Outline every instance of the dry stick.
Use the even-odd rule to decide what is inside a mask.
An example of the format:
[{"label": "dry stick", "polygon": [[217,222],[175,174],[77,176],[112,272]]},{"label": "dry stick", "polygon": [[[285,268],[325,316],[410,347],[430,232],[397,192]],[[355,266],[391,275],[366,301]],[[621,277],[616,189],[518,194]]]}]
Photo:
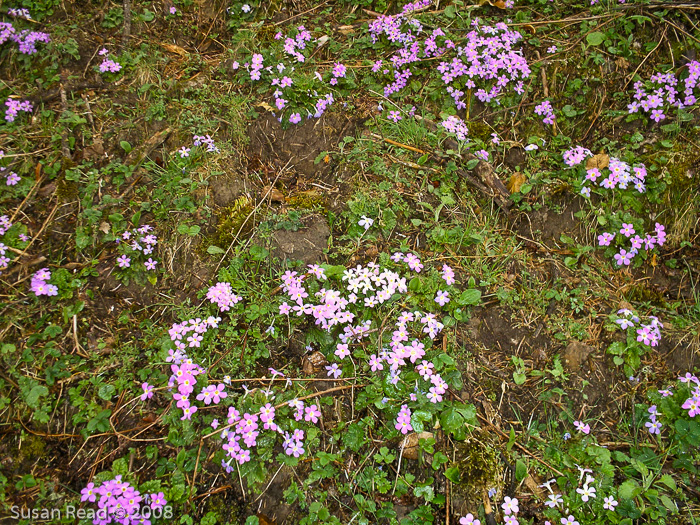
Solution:
[{"label": "dry stick", "polygon": [[372,132],[370,136],[377,139],[383,140],[383,141],[392,145],[418,153],[423,154],[427,154],[427,152],[412,146],[400,143],[391,139],[385,138]]},{"label": "dry stick", "polygon": [[[65,129],[61,136],[61,149],[63,157],[68,159],[72,159],[68,145],[68,141],[67,136],[68,132],[68,128]],[[65,117],[68,111],[68,105],[66,93],[63,83],[59,84],[61,102],[62,110],[62,116]]]},{"label": "dry stick", "polygon": [[37,238],[39,238],[48,225],[48,224],[53,218],[60,204],[61,203],[57,202],[42,226],[39,232],[34,236],[32,238],[29,243],[25,248],[18,256],[22,256],[26,255],[29,249],[33,244]]},{"label": "dry stick", "polygon": [[644,64],[649,57],[657,50],[663,41],[665,37],[667,32],[668,26],[665,26],[663,34],[656,46],[647,54],[638,66],[630,76],[625,84],[622,89],[624,91],[637,73]]},{"label": "dry stick", "polygon": [[321,7],[329,3],[329,0],[326,0],[326,1],[311,8],[307,10],[292,16],[284,20],[275,23],[272,25],[276,26],[284,24],[300,16],[302,16],[306,14],[316,10]]},{"label": "dry stick", "polygon": [[36,188],[38,188],[44,179],[44,175],[39,176],[42,170],[41,168],[42,164],[38,163],[36,167],[35,172],[37,179],[34,185],[20,204],[17,209],[11,217],[10,222],[14,222],[15,219],[23,207],[29,199]]},{"label": "dry stick", "polygon": [[131,20],[132,16],[131,7],[131,0],[124,0],[124,27],[121,46],[122,48],[126,47],[128,40],[130,36],[131,28]]}]

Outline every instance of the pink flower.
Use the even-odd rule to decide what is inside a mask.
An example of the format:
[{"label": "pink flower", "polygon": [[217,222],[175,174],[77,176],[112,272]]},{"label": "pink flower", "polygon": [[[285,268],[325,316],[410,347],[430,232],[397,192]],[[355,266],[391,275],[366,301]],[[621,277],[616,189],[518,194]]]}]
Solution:
[{"label": "pink flower", "polygon": [[578,431],[579,431],[585,434],[589,434],[590,432],[590,426],[580,421],[574,421],[574,425]]},{"label": "pink flower", "polygon": [[150,385],[146,382],[145,381],[142,385],[143,393],[140,397],[141,400],[144,401],[153,397],[153,392],[154,386]]},{"label": "pink flower", "polygon": [[308,422],[317,423],[318,421],[318,417],[321,416],[321,412],[318,408],[316,404],[312,405],[304,409],[305,413],[304,420]]}]

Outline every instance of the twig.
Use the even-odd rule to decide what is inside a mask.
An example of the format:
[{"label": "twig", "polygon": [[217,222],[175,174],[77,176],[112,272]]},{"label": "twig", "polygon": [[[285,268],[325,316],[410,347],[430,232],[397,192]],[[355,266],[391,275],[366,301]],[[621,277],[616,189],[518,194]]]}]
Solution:
[{"label": "twig", "polygon": [[122,42],[121,46],[122,48],[126,47],[131,31],[131,21],[132,17],[131,6],[131,0],[124,0],[124,26],[122,38]]},{"label": "twig", "polygon": [[647,54],[634,71],[630,76],[625,84],[622,89],[624,91],[637,73],[644,64],[649,57],[657,50],[663,41],[665,37],[667,32],[668,26],[665,26],[663,34],[656,46]]}]

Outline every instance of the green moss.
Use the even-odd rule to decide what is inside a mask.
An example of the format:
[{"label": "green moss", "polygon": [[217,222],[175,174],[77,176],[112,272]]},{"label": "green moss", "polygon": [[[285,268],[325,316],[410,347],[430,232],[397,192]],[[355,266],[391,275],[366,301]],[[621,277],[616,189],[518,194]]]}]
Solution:
[{"label": "green moss", "polygon": [[31,461],[44,455],[46,446],[45,442],[41,437],[33,435],[29,435],[22,441],[22,445],[18,452],[18,454],[20,461],[28,460]]},{"label": "green moss", "polygon": [[253,229],[254,223],[249,219],[246,221],[253,209],[253,203],[249,197],[243,195],[234,201],[233,205],[222,209],[218,213],[217,222],[218,224],[216,233],[214,235],[214,244],[220,247],[227,247],[233,242],[234,238],[239,231],[241,236],[248,234]]},{"label": "green moss", "polygon": [[311,210],[325,209],[325,202],[322,196],[318,193],[314,191],[305,191],[291,196],[287,201],[288,205],[293,208]]},{"label": "green moss", "polygon": [[492,489],[496,489],[499,494],[502,488],[503,470],[499,457],[498,445],[495,439],[485,432],[480,431],[473,434],[465,441],[456,445],[456,460],[452,466],[459,468],[460,482],[456,485],[455,489],[462,493],[466,499],[473,501],[481,501],[482,495]]},{"label": "green moss", "polygon": [[[667,228],[669,245],[674,247],[679,246],[681,242],[689,240],[691,231],[697,224],[697,219],[700,214],[700,201],[695,198],[698,177],[700,173],[700,156],[695,148],[676,152],[672,154],[666,168],[666,174],[665,181],[667,185],[661,208],[665,213],[660,218]],[[678,144],[684,144],[680,140]]]}]

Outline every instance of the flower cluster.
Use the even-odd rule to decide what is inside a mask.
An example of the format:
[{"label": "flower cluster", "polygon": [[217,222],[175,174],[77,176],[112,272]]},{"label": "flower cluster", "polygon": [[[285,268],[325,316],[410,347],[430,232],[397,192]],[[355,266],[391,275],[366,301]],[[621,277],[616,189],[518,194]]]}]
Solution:
[{"label": "flower cluster", "polygon": [[506,496],[503,503],[501,507],[504,513],[504,521],[505,525],[518,525],[519,523],[517,516],[519,512],[519,503],[517,498],[511,498]]},{"label": "flower cluster", "polygon": [[52,296],[58,295],[58,287],[52,284],[48,284],[48,282],[51,277],[51,272],[46,268],[42,268],[33,275],[30,284],[30,290],[37,296],[43,295]]},{"label": "flower cluster", "polygon": [[466,123],[460,118],[456,116],[451,116],[446,119],[439,124],[447,131],[454,134],[459,141],[466,141],[468,134],[468,129]]},{"label": "flower cluster", "polygon": [[636,331],[637,337],[637,341],[647,346],[657,347],[661,339],[661,334],[660,329],[664,327],[657,317],[653,316],[649,316],[649,320],[648,324],[642,323],[640,319],[635,313],[628,309],[624,308],[617,311],[619,318],[615,320],[622,330],[626,330],[632,328]]},{"label": "flower cluster", "polygon": [[0,166],[0,176],[4,176],[6,181],[6,186],[13,186],[17,184],[21,179],[19,175],[13,171],[8,171],[7,168]]},{"label": "flower cluster", "polygon": [[46,33],[27,30],[17,31],[12,23],[4,22],[0,22],[0,46],[8,41],[14,41],[18,46],[19,53],[30,55],[37,52],[36,44],[40,42],[47,43],[51,42],[50,35]]},{"label": "flower cluster", "polygon": [[0,236],[4,235],[12,226],[13,224],[10,220],[10,219],[7,215],[3,215],[1,216],[0,217]]},{"label": "flower cluster", "polygon": [[405,403],[401,408],[397,416],[396,421],[395,428],[403,434],[407,434],[408,432],[413,430],[411,423],[411,411]]},{"label": "flower cluster", "polygon": [[634,83],[634,101],[628,105],[628,113],[638,113],[640,109],[649,114],[649,118],[658,123],[667,117],[664,111],[671,107],[675,107],[679,109],[695,105],[698,101],[694,91],[700,79],[700,61],[692,61],[687,64],[689,74],[684,80],[684,87],[682,97],[679,91],[679,80],[672,72],[664,73],[657,73],[651,76],[650,81],[646,84],[641,80]]},{"label": "flower cluster", "polygon": [[210,153],[218,153],[220,150],[215,144],[213,139],[208,134],[203,136],[195,135],[193,137],[193,145],[196,147],[202,146],[206,146],[206,151]]},{"label": "flower cluster", "polygon": [[5,103],[7,107],[5,114],[5,120],[8,122],[13,122],[17,116],[20,111],[27,112],[31,112],[34,108],[29,100],[21,101],[14,99],[8,98]]},{"label": "flower cluster", "polygon": [[148,225],[144,225],[134,229],[123,232],[116,240],[122,252],[121,256],[117,258],[117,266],[122,269],[131,268],[132,257],[140,253],[144,256],[149,256],[143,264],[146,271],[154,271],[158,262],[150,256],[153,252],[158,240],[152,226]]},{"label": "flower cluster", "polygon": [[553,108],[550,101],[546,100],[540,104],[535,107],[535,113],[543,117],[543,123],[546,124],[553,125],[555,122],[555,117],[554,113]]},{"label": "flower cluster", "polygon": [[[700,379],[695,375],[688,372],[683,376],[679,376],[678,379],[681,383],[685,383],[689,386],[694,385],[689,395],[683,402],[681,408],[688,411],[688,415],[691,419],[700,414]],[[658,411],[656,403],[648,408],[649,420],[644,424],[651,434],[659,434],[663,425],[656,419],[662,414]],[[669,388],[658,390],[658,393],[664,398],[671,397],[675,393]]]},{"label": "flower cluster", "polygon": [[114,479],[106,481],[98,486],[91,482],[81,491],[81,502],[97,502],[98,510],[92,524],[99,525],[107,525],[113,523],[118,523],[122,525],[132,525],[150,523],[150,520],[142,520],[141,515],[150,515],[149,511],[143,512],[142,503],[148,503],[150,511],[162,511],[167,502],[163,492],[143,495],[126,481],[122,481],[122,475],[117,475]]},{"label": "flower cluster", "polygon": [[[188,360],[186,354],[182,353],[188,347],[193,348],[200,347],[205,333],[211,328],[217,328],[222,318],[210,316],[205,320],[198,318],[194,319],[190,319],[181,323],[174,323],[169,331],[169,335],[176,348],[169,356],[168,362],[172,361],[178,364],[183,361]],[[193,332],[188,336],[189,332]]]},{"label": "flower cluster", "polygon": [[0,242],[0,275],[3,270],[7,269],[11,260],[6,254],[8,247],[4,243]]},{"label": "flower cluster", "polygon": [[209,288],[206,297],[210,302],[216,304],[221,312],[230,310],[230,308],[242,300],[242,297],[235,294],[232,289],[231,284],[226,282],[218,282],[217,284]]},{"label": "flower cluster", "polygon": [[[645,251],[651,251],[656,245],[661,246],[665,243],[666,234],[664,226],[658,223],[655,224],[655,235],[648,233],[643,237],[637,234],[632,224],[627,223],[623,223],[619,233],[623,238],[629,240],[630,244],[629,250],[622,246],[619,252],[613,256],[618,266],[628,266],[643,246]],[[617,234],[613,233],[605,232],[597,237],[599,246],[610,246],[611,242],[616,238]]]},{"label": "flower cluster", "polygon": [[8,15],[15,18],[22,18],[26,20],[31,20],[31,16],[29,10],[27,9],[8,8]]},{"label": "flower cluster", "polygon": [[441,278],[445,281],[447,285],[454,285],[456,281],[455,278],[455,274],[452,268],[448,264],[443,264],[441,272]]},{"label": "flower cluster", "polygon": [[587,157],[592,155],[591,151],[587,149],[580,146],[577,146],[573,148],[564,152],[563,155],[564,162],[569,166],[573,167],[579,164]]},{"label": "flower cluster", "polygon": [[[277,119],[282,123],[284,111],[290,110],[287,121],[293,124],[298,124],[302,122],[302,116],[300,112],[290,108],[290,89],[296,83],[292,76],[296,67],[287,65],[284,60],[277,61],[276,65],[265,66],[265,57],[260,53],[253,53],[250,63],[243,63],[251,81],[262,80],[264,72],[269,86],[274,88],[273,96],[276,109],[282,113]],[[286,37],[279,31],[275,36],[276,41],[284,40],[281,52],[299,63],[306,62],[305,52],[309,49],[308,44],[313,38],[310,32],[304,26],[300,26]],[[313,105],[314,112],[307,108],[307,118],[318,118],[336,101],[332,93],[319,94],[317,90],[309,89],[306,94],[308,100],[314,100]],[[328,84],[332,86],[337,85],[340,78],[344,78],[347,73],[347,67],[340,63],[335,63],[331,69],[328,78]],[[324,83],[324,77],[317,70],[311,78],[311,82]],[[236,60],[232,66],[234,70],[238,70],[242,65]]]},{"label": "flower cluster", "polygon": [[[467,35],[465,45],[460,47],[439,27],[425,33],[421,23],[409,15],[416,9],[414,4],[408,4],[402,12],[391,16],[380,16],[368,26],[373,43],[382,38],[400,48],[390,58],[391,65],[383,66],[383,61],[377,61],[371,69],[393,79],[384,87],[384,95],[388,97],[404,88],[413,74],[410,65],[419,63],[424,59],[452,56],[450,61],[442,60],[437,68],[448,92],[458,109],[464,109],[468,106],[463,98],[466,92],[476,89],[475,96],[483,102],[496,102],[509,83],[515,83],[515,91],[521,94],[524,90],[523,80],[530,75],[530,69],[525,58],[513,46],[523,39],[520,33],[508,30],[506,24],[500,22],[494,26],[481,26],[478,18],[472,22],[474,29]],[[426,0],[419,3],[420,8],[427,7],[431,2]],[[478,88],[476,81],[492,85]]]},{"label": "flower cluster", "polygon": [[103,57],[103,61],[98,67],[100,73],[107,73],[105,72],[115,73],[119,72],[122,68],[121,64],[117,62],[109,57],[109,52],[105,47],[99,51],[99,55]]},{"label": "flower cluster", "polygon": [[[642,163],[631,165],[615,157],[610,157],[607,166],[599,168],[593,167],[585,169],[585,175],[581,183],[581,193],[585,198],[590,198],[592,188],[587,184],[593,184],[608,190],[626,190],[633,187],[636,192],[642,194],[646,192],[646,183],[647,171],[646,166]],[[613,256],[618,267],[629,266],[642,249],[646,252],[653,250],[655,246],[663,246],[666,239],[665,227],[659,223],[655,223],[654,233],[646,233],[643,237],[637,233],[633,224],[623,222],[619,232],[604,232],[598,236],[598,246],[609,246],[617,238],[616,245],[620,246],[619,252]],[[588,157],[593,156],[589,149],[577,146],[563,153],[564,162],[569,166],[573,167],[581,164]]]}]

